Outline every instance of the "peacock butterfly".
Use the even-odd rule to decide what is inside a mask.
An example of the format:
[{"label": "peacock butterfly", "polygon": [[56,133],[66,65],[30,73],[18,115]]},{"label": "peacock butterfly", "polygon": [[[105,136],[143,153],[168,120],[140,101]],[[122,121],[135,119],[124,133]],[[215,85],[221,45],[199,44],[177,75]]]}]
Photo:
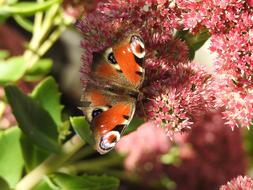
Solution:
[{"label": "peacock butterfly", "polygon": [[82,110],[93,131],[95,142],[95,148],[99,153],[104,154],[113,149],[119,140],[124,130],[129,124],[132,119],[135,112],[136,103],[140,94],[139,91],[144,79],[145,70],[142,66],[145,54],[145,46],[143,40],[139,34],[131,34],[126,38],[115,44],[111,47],[100,53],[94,57],[88,84],[82,95],[81,101],[83,106]]}]

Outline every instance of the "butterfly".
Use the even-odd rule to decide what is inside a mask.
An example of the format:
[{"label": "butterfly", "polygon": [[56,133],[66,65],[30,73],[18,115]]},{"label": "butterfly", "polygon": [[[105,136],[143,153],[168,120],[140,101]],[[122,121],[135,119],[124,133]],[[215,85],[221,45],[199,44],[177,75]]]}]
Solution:
[{"label": "butterfly", "polygon": [[141,87],[144,80],[145,71],[142,66],[145,54],[145,46],[143,40],[139,34],[132,34],[117,43],[102,52],[96,54],[94,57],[88,84],[82,95],[81,101],[83,106],[82,110],[86,119],[90,125],[94,136],[96,150],[101,154],[105,154],[115,147],[115,146],[120,139],[124,130],[129,124],[132,119],[135,112],[136,104],[139,97]]}]

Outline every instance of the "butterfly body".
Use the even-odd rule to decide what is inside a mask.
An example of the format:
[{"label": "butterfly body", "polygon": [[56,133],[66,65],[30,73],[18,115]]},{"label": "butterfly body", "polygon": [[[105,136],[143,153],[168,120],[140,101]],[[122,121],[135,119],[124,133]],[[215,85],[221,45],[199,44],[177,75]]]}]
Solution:
[{"label": "butterfly body", "polygon": [[82,110],[93,131],[96,143],[95,148],[102,154],[106,153],[112,149],[119,140],[123,131],[129,124],[135,112],[135,107],[139,94],[139,90],[144,79],[144,70],[141,65],[144,58],[145,52],[143,40],[141,38],[138,34],[132,34],[123,40],[95,56],[92,67],[88,85],[83,93],[81,100],[83,104]]}]

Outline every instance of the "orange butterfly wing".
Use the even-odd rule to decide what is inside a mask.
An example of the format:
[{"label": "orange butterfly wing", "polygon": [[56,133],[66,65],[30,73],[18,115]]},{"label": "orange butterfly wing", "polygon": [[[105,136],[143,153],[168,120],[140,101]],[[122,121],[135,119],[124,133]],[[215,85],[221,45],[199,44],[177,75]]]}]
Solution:
[{"label": "orange butterfly wing", "polygon": [[117,46],[116,46],[113,51],[115,55],[115,57],[124,75],[128,81],[136,87],[141,86],[139,85],[143,82],[142,81],[143,76],[138,73],[142,73],[142,68],[137,64],[133,54],[130,48],[130,45],[128,44],[121,44]]},{"label": "orange butterfly wing", "polygon": [[140,66],[145,54],[144,47],[141,38],[137,35],[132,35],[114,46],[95,56],[90,77],[90,82],[84,92],[81,100],[83,104],[82,110],[88,121],[91,125],[93,130],[96,142],[96,149],[101,153],[106,153],[116,145],[124,129],[129,123],[134,115],[136,100],[139,90],[144,78],[144,69]]},{"label": "orange butterfly wing", "polygon": [[91,125],[94,135],[96,142],[95,148],[101,153],[105,153],[110,150],[101,150],[100,144],[106,134],[113,131],[115,133],[120,137],[124,130],[130,122],[132,118],[135,111],[135,99],[127,96],[121,96],[112,92],[90,85],[92,86],[88,86],[86,90],[82,100],[84,104],[82,108],[84,114],[86,118]]},{"label": "orange butterfly wing", "polygon": [[133,41],[132,37],[137,35],[131,35],[131,36],[120,42],[116,44],[111,48],[106,49],[104,52],[95,55],[95,59],[93,63],[91,77],[93,81],[98,81],[102,83],[110,84],[111,86],[115,86],[124,88],[132,90],[138,90],[140,87],[144,79],[145,70],[142,68],[141,63],[143,61],[145,53],[144,49],[144,45],[141,40],[141,39]]}]

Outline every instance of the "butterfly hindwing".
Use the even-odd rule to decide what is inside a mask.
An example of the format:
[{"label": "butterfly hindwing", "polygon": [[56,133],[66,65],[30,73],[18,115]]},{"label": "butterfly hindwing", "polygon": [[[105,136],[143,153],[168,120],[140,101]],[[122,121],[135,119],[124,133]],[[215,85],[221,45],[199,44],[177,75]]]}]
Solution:
[{"label": "butterfly hindwing", "polygon": [[83,101],[83,105],[82,109],[87,119],[90,124],[93,131],[96,142],[96,148],[100,153],[104,153],[108,152],[112,148],[113,148],[120,138],[123,131],[127,127],[133,116],[135,109],[135,99],[127,96],[120,96],[114,93],[104,89],[98,87],[94,88],[94,86],[88,86],[84,94],[82,101]]}]

